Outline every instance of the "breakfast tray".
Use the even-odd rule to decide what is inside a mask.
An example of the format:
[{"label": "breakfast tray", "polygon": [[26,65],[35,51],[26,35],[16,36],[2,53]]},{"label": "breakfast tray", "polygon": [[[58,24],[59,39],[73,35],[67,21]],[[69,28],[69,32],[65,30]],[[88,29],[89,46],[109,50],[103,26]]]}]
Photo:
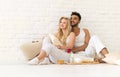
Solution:
[{"label": "breakfast tray", "polygon": [[96,62],[92,61],[90,62],[86,62],[74,63],[65,63],[68,65],[80,65],[93,64],[99,64],[99,62]]}]

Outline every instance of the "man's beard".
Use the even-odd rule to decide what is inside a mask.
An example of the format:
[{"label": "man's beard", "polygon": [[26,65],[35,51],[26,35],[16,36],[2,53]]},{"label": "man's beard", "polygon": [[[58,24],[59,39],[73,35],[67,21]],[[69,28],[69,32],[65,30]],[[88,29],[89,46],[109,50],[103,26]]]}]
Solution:
[{"label": "man's beard", "polygon": [[78,25],[78,23],[73,25],[71,23],[71,27],[77,27]]}]

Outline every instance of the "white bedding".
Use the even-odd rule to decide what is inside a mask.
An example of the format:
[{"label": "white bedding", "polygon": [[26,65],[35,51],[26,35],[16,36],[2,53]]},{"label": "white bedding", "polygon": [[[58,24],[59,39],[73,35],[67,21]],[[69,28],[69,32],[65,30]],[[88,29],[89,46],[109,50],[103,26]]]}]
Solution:
[{"label": "white bedding", "polygon": [[116,65],[104,64],[93,64],[89,65],[91,64],[87,65],[60,65],[56,64],[46,65],[28,65],[24,63],[20,63],[16,64],[13,63],[9,64],[0,64],[0,77],[120,77],[120,66]]},{"label": "white bedding", "polygon": [[[0,59],[0,77],[120,77],[120,67],[119,65],[103,64],[82,65],[60,65],[56,64],[46,65],[27,65],[25,60],[21,59],[22,58],[24,57],[21,57],[21,56],[23,56],[18,53],[18,55],[14,55],[12,54],[8,56],[7,52],[3,54],[1,54]],[[20,57],[21,58],[15,58],[17,57],[19,56],[20,56]]]}]

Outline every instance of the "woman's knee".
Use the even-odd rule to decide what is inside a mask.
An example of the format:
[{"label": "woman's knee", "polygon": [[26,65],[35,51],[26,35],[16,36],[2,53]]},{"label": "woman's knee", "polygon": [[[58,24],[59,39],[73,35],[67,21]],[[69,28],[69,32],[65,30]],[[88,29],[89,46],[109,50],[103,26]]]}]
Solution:
[{"label": "woman's knee", "polygon": [[43,45],[46,44],[51,43],[51,41],[49,37],[45,37],[43,40]]},{"label": "woman's knee", "polygon": [[54,46],[51,44],[44,44],[46,45],[42,46],[42,50],[44,50],[48,55],[52,50],[53,52]]}]

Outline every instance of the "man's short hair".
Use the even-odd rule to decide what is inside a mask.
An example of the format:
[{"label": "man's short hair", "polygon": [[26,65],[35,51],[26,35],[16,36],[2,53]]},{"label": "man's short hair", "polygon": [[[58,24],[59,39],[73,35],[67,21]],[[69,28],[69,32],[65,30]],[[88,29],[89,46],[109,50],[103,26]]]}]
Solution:
[{"label": "man's short hair", "polygon": [[76,12],[72,12],[71,14],[72,15],[70,16],[75,15],[79,17],[79,22],[81,20],[81,16],[80,13]]}]

